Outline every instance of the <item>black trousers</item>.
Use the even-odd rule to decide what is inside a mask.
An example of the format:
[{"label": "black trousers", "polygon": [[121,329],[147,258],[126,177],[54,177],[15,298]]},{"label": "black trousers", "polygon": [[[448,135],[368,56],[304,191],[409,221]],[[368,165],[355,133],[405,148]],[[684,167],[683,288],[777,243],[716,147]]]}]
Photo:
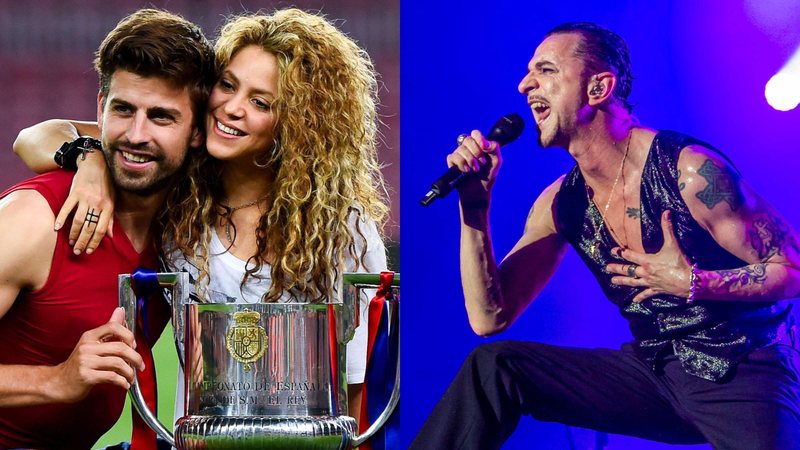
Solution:
[{"label": "black trousers", "polygon": [[627,348],[620,350],[568,348],[529,342],[501,341],[480,346],[473,350],[411,445],[411,449],[467,449],[484,450],[500,448],[516,427],[521,415],[529,415],[537,419],[674,444],[694,444],[708,442],[716,449],[800,449],[800,352],[791,346],[777,344],[752,352],[725,381],[713,382],[687,374],[673,355],[667,356],[660,371],[654,372]]}]

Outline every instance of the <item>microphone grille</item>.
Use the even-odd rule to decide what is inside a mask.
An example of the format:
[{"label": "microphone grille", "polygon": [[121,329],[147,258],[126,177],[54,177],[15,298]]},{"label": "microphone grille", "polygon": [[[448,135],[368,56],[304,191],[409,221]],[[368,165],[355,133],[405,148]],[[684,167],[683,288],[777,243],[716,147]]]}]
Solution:
[{"label": "microphone grille", "polygon": [[513,141],[519,137],[524,129],[525,124],[521,116],[515,112],[502,117],[495,123],[487,137],[488,140],[497,141],[501,147]]}]

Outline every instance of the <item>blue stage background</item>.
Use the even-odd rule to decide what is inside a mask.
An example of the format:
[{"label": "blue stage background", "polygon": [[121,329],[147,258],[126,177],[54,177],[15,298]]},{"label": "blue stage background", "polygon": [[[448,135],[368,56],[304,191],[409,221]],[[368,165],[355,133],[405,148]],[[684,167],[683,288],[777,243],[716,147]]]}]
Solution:
[{"label": "blue stage background", "polygon": [[[527,129],[519,140],[503,149],[504,164],[496,186],[491,215],[496,256],[499,261],[519,238],[528,210],[542,189],[571,167],[574,160],[562,149],[539,149],[533,122],[524,98],[515,90],[543,33],[559,23],[576,20],[591,20],[618,32],[630,44],[635,80],[633,86],[634,113],[646,127],[679,130],[709,142],[728,154],[753,186],[777,208],[796,229],[800,226],[800,211],[797,207],[800,161],[797,135],[800,111],[778,112],[766,104],[764,84],[800,46],[800,8],[797,1],[779,0],[589,2],[585,1],[401,2],[401,98],[402,270],[405,282],[403,292],[403,449],[407,446],[471,349],[488,340],[475,336],[469,328],[461,294],[458,261],[459,224],[456,194],[425,209],[417,201],[445,168],[445,155],[455,148],[455,137],[474,128],[485,130],[500,117],[514,111],[525,117]],[[630,337],[627,326],[601,292],[572,249],[546,289],[510,330],[492,339],[524,339],[571,346],[606,346],[615,348]],[[547,449],[594,448],[599,437],[594,432],[538,422],[525,418],[505,449]],[[674,447],[618,436],[608,436],[608,449],[658,449]]]}]

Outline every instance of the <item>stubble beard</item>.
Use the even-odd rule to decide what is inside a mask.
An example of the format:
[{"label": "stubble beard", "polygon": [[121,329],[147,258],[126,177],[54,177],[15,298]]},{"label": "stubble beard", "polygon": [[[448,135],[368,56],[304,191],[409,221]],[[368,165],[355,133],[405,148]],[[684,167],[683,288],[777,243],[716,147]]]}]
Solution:
[{"label": "stubble beard", "polygon": [[115,188],[119,191],[135,195],[141,197],[149,197],[162,192],[171,186],[185,165],[185,163],[180,165],[170,164],[164,159],[158,159],[154,161],[155,170],[144,173],[132,173],[119,166],[117,158],[114,157],[119,151],[117,146],[112,142],[109,146],[104,145],[104,154]]},{"label": "stubble beard", "polygon": [[545,121],[546,122],[550,121],[555,123],[552,125],[547,124],[543,127],[537,126],[538,134],[538,143],[541,148],[546,148],[554,146],[559,133],[558,122],[555,117],[551,114]]},{"label": "stubble beard", "polygon": [[546,148],[550,146],[552,142],[552,138],[549,134],[545,134],[544,130],[539,129],[538,139],[538,143],[541,148]]}]

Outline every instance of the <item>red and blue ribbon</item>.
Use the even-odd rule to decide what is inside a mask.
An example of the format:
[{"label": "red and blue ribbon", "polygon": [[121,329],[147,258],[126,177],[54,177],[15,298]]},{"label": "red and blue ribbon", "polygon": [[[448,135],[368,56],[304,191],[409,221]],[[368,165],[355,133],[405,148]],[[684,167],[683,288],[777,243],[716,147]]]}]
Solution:
[{"label": "red and blue ribbon", "polygon": [[[160,288],[157,273],[153,270],[139,267],[132,276],[132,288],[136,297],[136,328],[138,332],[134,335],[137,342],[137,349],[145,363],[145,370],[137,374],[138,383],[143,396],[149,408],[157,414],[157,392],[155,368],[151,348],[155,343],[151,338],[149,318],[151,313],[148,298],[159,292]],[[133,413],[133,429],[131,443],[131,450],[156,450],[156,433],[151,430],[138,413]]]},{"label": "red and blue ribbon", "polygon": [[[397,368],[397,359],[388,357],[397,354],[399,347],[399,329],[398,310],[390,319],[385,302],[393,299],[392,284],[394,272],[381,272],[380,277],[380,285],[375,296],[369,303],[369,322],[366,377],[362,401],[361,421],[360,430],[365,431],[379,416],[388,402],[394,387]],[[391,450],[399,448],[400,437],[399,432],[399,407],[393,413],[389,420],[368,442],[373,450]]]},{"label": "red and blue ribbon", "polygon": [[148,297],[160,291],[160,286],[157,274],[154,270],[140,267],[132,274],[132,288],[136,297],[136,311],[137,328],[142,331],[147,342],[152,347],[155,343],[152,339],[150,329],[149,319],[150,315]]}]

